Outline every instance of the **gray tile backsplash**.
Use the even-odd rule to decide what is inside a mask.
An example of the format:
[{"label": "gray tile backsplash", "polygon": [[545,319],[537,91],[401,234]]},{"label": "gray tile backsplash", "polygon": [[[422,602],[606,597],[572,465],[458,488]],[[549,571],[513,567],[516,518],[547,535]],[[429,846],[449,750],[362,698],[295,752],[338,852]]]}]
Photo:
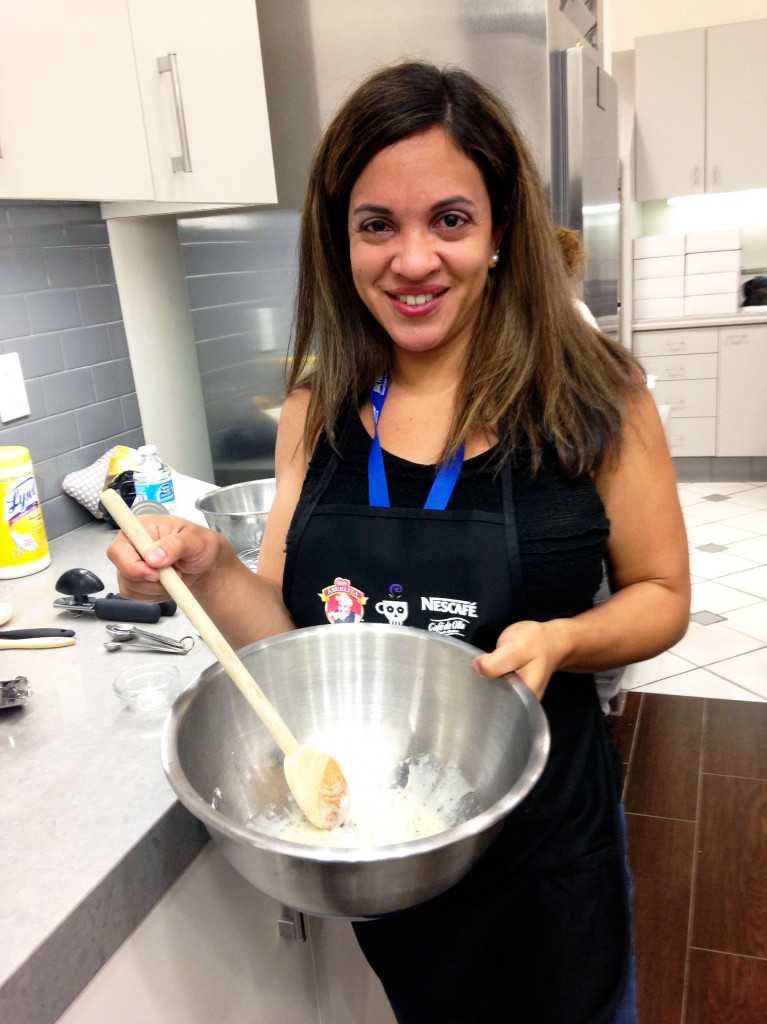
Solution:
[{"label": "gray tile backsplash", "polygon": [[90,465],[115,444],[140,445],[143,437],[106,229],[97,204],[19,203],[0,203],[0,354],[18,351],[30,405],[30,416],[0,425],[0,445],[19,444],[28,447],[32,455],[48,538],[53,539],[90,520],[89,513],[61,491],[61,481],[70,472]]},{"label": "gray tile backsplash", "polygon": [[[0,426],[0,444],[23,444],[31,450],[49,539],[53,539],[89,520],[89,514],[61,491],[61,482],[68,472],[89,466],[116,442],[138,446],[144,439],[106,229],[97,204],[17,203],[0,203],[0,353],[19,352],[30,405],[30,416]],[[283,402],[285,362],[292,324],[299,211],[247,209],[180,219],[179,226],[217,483],[272,475],[276,422],[272,411]]]}]

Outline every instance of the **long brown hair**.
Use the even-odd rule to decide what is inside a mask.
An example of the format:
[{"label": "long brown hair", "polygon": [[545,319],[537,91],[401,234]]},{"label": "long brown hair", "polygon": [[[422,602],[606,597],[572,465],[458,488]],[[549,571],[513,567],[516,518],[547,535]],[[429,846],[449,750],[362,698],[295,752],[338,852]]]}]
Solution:
[{"label": "long brown hair", "polygon": [[581,277],[587,264],[588,254],[584,248],[578,232],[560,226],[555,229],[557,238],[565,265],[567,275],[571,280]]},{"label": "long brown hair", "polygon": [[496,96],[468,73],[420,62],[404,62],[374,72],[346,99],[324,134],[311,169],[302,219],[293,352],[288,374],[288,392],[309,384],[311,390],[304,441],[309,450],[323,428],[333,444],[336,420],[345,403],[360,403],[381,373],[391,368],[392,342],[361,301],[353,281],[349,254],[348,207],[353,184],[376,153],[400,140],[437,126],[480,168],[490,198],[494,227],[504,226],[497,267],[490,272],[457,395],[453,421],[443,454],[449,456],[475,432],[495,432],[504,424],[500,447],[504,457],[519,443],[530,444],[534,468],[544,446],[555,445],[564,470],[577,476],[595,467],[606,454],[619,452],[626,398],[640,379],[635,362],[620,346],[599,335],[585,323],[574,306],[543,187],[528,148],[508,111]]}]

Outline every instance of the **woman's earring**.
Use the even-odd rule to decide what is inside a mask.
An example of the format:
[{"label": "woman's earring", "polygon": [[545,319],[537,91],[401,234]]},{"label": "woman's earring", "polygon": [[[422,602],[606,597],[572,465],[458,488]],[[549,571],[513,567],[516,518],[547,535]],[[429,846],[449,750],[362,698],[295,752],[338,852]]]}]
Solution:
[{"label": "woman's earring", "polygon": [[498,264],[500,255],[499,251],[497,251],[491,255],[490,261],[491,267],[495,268]]}]

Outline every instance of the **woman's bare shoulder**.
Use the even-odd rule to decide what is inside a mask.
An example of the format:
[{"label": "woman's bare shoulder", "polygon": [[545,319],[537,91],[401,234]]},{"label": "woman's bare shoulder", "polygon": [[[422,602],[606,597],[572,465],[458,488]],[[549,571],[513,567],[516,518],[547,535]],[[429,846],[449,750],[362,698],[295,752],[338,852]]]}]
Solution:
[{"label": "woman's bare shoulder", "polygon": [[298,425],[302,431],[305,422],[311,396],[310,388],[299,388],[287,395],[282,407],[280,421],[290,428]]},{"label": "woman's bare shoulder", "polygon": [[276,444],[275,460],[279,477],[279,470],[284,469],[297,461],[306,464],[306,453],[304,449],[304,431],[310,396],[310,391],[304,387],[293,392],[287,396],[281,409]]},{"label": "woman's bare shoulder", "polygon": [[276,586],[281,587],[284,569],[287,532],[299,499],[309,459],[304,443],[304,427],[310,394],[309,389],[300,389],[288,395],[281,409],[275,455],[276,494],[267,521],[259,561],[258,574],[271,580]]}]

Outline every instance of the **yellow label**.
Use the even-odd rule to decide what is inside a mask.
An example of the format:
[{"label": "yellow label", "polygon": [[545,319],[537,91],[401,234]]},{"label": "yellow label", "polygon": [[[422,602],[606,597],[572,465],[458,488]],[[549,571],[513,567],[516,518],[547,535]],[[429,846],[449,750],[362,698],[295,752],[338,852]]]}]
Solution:
[{"label": "yellow label", "polygon": [[2,521],[0,525],[0,567],[9,568],[37,563],[48,555],[48,547],[44,524],[31,463],[19,467],[16,473],[4,473],[0,479],[0,499],[2,510]]}]

